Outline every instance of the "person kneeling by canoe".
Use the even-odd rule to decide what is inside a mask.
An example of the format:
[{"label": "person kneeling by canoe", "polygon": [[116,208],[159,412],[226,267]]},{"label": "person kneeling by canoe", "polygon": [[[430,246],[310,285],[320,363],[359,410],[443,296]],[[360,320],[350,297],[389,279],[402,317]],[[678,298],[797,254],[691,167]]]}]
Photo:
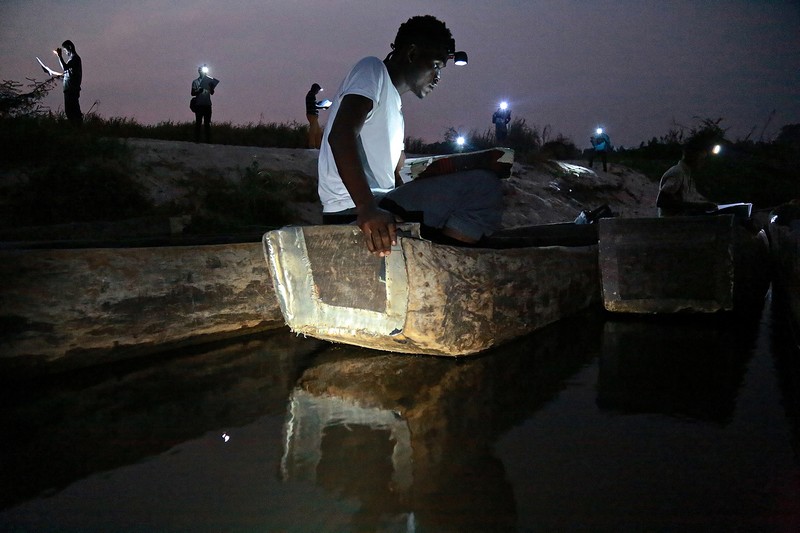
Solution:
[{"label": "person kneeling by canoe", "polygon": [[670,216],[715,214],[719,205],[709,201],[697,191],[692,176],[701,166],[713,147],[714,137],[704,131],[692,136],[684,145],[682,159],[675,165],[665,172],[661,179],[656,203],[659,217]]},{"label": "person kneeling by canoe", "polygon": [[[455,53],[455,41],[444,23],[430,15],[413,17],[400,26],[390,52],[383,61],[376,57],[367,57],[358,62],[347,75],[336,93],[330,111],[329,126],[324,133],[319,159],[319,194],[323,207],[323,222],[328,223],[349,223],[355,221],[363,232],[368,250],[379,256],[387,256],[396,242],[396,220],[418,221],[444,238],[466,243],[474,243],[494,232],[500,225],[502,212],[502,189],[497,175],[491,170],[461,163],[443,164],[452,172],[404,183],[399,175],[404,163],[404,124],[401,95],[410,92],[422,99],[436,87],[448,60],[457,56],[467,57],[463,52]],[[483,157],[480,167],[491,167],[493,162]]]}]

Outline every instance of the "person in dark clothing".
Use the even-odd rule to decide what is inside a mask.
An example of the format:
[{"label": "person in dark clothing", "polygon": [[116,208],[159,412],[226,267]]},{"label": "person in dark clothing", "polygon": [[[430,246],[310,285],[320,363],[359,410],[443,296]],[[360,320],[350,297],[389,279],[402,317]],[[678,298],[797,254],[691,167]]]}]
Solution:
[{"label": "person in dark clothing", "polygon": [[511,119],[511,112],[506,102],[502,102],[493,115],[492,120],[495,126],[496,132],[496,139],[498,143],[503,142],[506,140],[508,132],[508,125]]},{"label": "person in dark clothing", "polygon": [[314,83],[309,91],[306,95],[305,103],[306,107],[306,116],[309,122],[308,141],[308,147],[319,149],[321,145],[322,137],[322,129],[319,124],[319,109],[327,109],[331,104],[328,100],[320,101],[316,101],[316,95],[323,90],[319,84]]},{"label": "person in dark clothing", "polygon": [[82,62],[80,56],[77,54],[74,43],[70,40],[65,40],[62,44],[63,48],[59,47],[55,51],[63,71],[62,77],[64,98],[65,113],[69,122],[77,126],[82,125],[83,117],[79,102],[82,79]]},{"label": "person in dark clothing", "polygon": [[201,123],[204,127],[205,137],[205,143],[211,143],[211,123],[212,109],[211,98],[219,81],[208,76],[208,67],[204,65],[198,68],[199,77],[192,82],[191,94],[194,98],[193,110],[196,118],[195,127],[195,142],[200,142],[201,132]]},{"label": "person in dark clothing", "polygon": [[660,181],[656,205],[659,217],[676,216],[688,216],[712,214],[718,210],[718,205],[710,201],[697,190],[693,175],[699,170],[712,150],[717,139],[714,133],[700,132],[689,138],[683,146],[681,160],[665,172]]}]

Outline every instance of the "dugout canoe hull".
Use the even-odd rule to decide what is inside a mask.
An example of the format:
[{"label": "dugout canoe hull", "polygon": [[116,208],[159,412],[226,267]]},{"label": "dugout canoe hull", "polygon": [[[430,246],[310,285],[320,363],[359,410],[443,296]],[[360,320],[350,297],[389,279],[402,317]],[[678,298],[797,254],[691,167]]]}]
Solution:
[{"label": "dugout canoe hull", "polygon": [[254,242],[209,245],[87,248],[17,248],[0,250],[0,377],[48,373],[125,359],[284,326],[264,261],[260,243],[257,237]]},{"label": "dugout canoe hull", "polygon": [[287,324],[295,332],[321,339],[386,351],[456,357],[477,353],[526,334],[600,302],[600,293],[596,243],[577,246],[532,246],[510,249],[469,248],[440,245],[421,238],[415,229],[400,236],[388,258],[377,258],[367,252],[360,230],[354,226],[287,227],[264,234],[264,250],[280,307]]},{"label": "dugout canoe hull", "polygon": [[599,220],[599,257],[604,308],[610,312],[642,314],[677,313],[684,312],[711,313],[741,310],[756,307],[759,311],[769,284],[768,249],[765,232],[761,231],[755,234],[734,220],[732,215],[703,217],[609,218]]}]

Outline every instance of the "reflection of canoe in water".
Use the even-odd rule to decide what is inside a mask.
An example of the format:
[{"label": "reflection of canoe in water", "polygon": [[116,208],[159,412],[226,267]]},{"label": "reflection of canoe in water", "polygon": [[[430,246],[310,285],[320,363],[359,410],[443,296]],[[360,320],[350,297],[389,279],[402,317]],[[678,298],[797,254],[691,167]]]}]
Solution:
[{"label": "reflection of canoe in water", "polygon": [[776,210],[768,226],[770,249],[776,288],[788,305],[797,338],[800,339],[800,205],[788,204]]},{"label": "reflection of canoe in water", "polygon": [[[456,356],[476,353],[525,334],[577,312],[600,300],[595,227],[570,224],[558,224],[508,232],[497,236],[495,245],[527,245],[521,248],[497,249],[444,246],[419,238],[416,225],[401,237],[389,258],[377,258],[367,252],[359,229],[354,226],[289,227],[267,233],[264,237],[264,246],[279,303],[285,319],[293,331],[322,339],[396,352]],[[566,246],[553,246],[562,241]]]},{"label": "reflection of canoe in water", "polygon": [[715,315],[674,315],[667,317],[625,317],[620,320],[606,320],[603,326],[603,337],[597,383],[597,406],[627,414],[656,413],[722,423],[731,421],[757,332],[759,321],[750,317],[745,320],[721,320]]},{"label": "reflection of canoe in water", "polygon": [[769,282],[766,237],[763,231],[755,234],[746,229],[730,215],[704,217],[636,218],[606,218],[599,221],[599,257],[605,310],[626,313],[660,313],[693,312],[711,313],[720,311],[745,310],[755,304],[760,311]]}]

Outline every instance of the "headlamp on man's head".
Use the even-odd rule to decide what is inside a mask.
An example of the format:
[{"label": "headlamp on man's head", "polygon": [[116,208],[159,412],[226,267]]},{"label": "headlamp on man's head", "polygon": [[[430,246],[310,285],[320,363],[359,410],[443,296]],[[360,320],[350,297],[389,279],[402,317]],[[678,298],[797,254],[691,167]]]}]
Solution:
[{"label": "headlamp on man's head", "polygon": [[458,51],[453,53],[448,56],[448,59],[452,59],[454,64],[459,66],[468,65],[468,57],[466,52],[462,51]]},{"label": "headlamp on man's head", "polygon": [[443,46],[447,51],[447,59],[453,60],[454,64],[459,66],[468,65],[468,56],[466,52],[462,51],[455,51],[455,40],[451,38],[449,43],[443,45],[442,41],[435,42],[420,38],[415,38],[412,42],[408,43],[404,42],[391,44],[392,50],[398,49],[407,44],[415,44],[419,46],[429,47],[441,49]]},{"label": "headlamp on man's head", "polygon": [[462,51],[455,51],[455,43],[454,39],[451,39],[448,48],[448,59],[452,59],[454,64],[459,66],[468,65],[468,57],[466,52]]},{"label": "headlamp on man's head", "polygon": [[209,70],[209,69],[207,65],[203,65],[200,70],[204,74],[208,74]]}]

